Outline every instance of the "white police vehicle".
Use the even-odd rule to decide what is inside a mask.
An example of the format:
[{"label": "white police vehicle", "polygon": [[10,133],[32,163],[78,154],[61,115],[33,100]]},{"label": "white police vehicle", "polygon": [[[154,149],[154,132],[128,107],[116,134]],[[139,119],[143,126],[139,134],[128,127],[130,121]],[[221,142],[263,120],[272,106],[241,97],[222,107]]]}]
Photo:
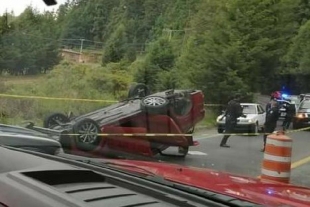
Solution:
[{"label": "white police vehicle", "polygon": [[[236,131],[240,132],[251,133],[257,133],[264,128],[263,127],[263,126],[265,122],[266,114],[264,108],[261,104],[253,103],[241,103],[241,105],[243,109],[243,114],[247,117],[242,117],[238,118],[237,126],[236,127]],[[219,116],[218,116],[216,121],[218,129],[218,133],[223,133],[225,129],[225,121],[224,112]]]}]

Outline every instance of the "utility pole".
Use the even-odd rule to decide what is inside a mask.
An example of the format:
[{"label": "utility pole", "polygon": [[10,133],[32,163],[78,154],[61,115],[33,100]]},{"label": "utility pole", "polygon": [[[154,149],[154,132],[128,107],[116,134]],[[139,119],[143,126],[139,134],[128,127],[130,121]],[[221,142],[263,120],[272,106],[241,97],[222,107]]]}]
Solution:
[{"label": "utility pole", "polygon": [[79,62],[82,62],[82,58],[83,46],[83,41],[84,43],[85,39],[80,39],[81,42],[80,49]]}]

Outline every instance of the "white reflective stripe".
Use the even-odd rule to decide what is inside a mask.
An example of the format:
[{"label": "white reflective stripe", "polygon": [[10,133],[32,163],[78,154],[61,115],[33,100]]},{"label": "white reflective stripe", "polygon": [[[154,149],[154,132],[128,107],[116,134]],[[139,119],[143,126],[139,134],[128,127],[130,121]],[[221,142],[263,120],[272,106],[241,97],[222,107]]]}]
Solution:
[{"label": "white reflective stripe", "polygon": [[277,172],[264,169],[262,169],[262,174],[267,176],[281,178],[289,178],[290,176],[290,172]]},{"label": "white reflective stripe", "polygon": [[270,155],[265,153],[264,155],[264,159],[267,160],[279,162],[285,162],[283,163],[287,162],[291,162],[291,157],[285,157]]},{"label": "white reflective stripe", "polygon": [[267,144],[278,146],[283,147],[292,147],[292,141],[287,142],[285,141],[280,141],[272,139],[268,138],[270,139],[267,139]]}]

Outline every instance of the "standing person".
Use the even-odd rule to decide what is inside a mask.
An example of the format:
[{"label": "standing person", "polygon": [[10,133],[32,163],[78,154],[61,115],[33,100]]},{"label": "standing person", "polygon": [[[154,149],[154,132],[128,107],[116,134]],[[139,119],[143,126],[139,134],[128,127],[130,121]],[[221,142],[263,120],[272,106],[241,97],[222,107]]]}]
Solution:
[{"label": "standing person", "polygon": [[295,116],[296,112],[295,104],[290,102],[292,101],[290,100],[289,99],[290,103],[291,104],[289,104],[285,107],[286,109],[286,115],[282,125],[284,131],[288,129],[289,129],[290,123],[291,123],[294,116]]},{"label": "standing person", "polygon": [[272,108],[272,104],[277,104],[277,99],[273,97],[272,96],[269,102],[268,102],[265,109],[266,113]]},{"label": "standing person", "polygon": [[265,147],[268,134],[273,133],[277,125],[277,122],[280,115],[278,105],[276,101],[272,101],[271,103],[271,107],[266,113],[266,118],[264,126],[264,134],[263,139],[264,145],[262,150],[260,151],[264,152],[265,151]]},{"label": "standing person", "polygon": [[233,133],[237,124],[237,119],[243,115],[242,112],[243,110],[240,104],[241,95],[240,94],[236,94],[233,99],[228,102],[228,104],[227,109],[223,117],[226,117],[225,124],[225,133],[227,133],[222,139],[220,145],[220,147],[224,147],[229,148],[230,146],[226,144],[228,139],[231,135],[229,135],[229,133]]}]

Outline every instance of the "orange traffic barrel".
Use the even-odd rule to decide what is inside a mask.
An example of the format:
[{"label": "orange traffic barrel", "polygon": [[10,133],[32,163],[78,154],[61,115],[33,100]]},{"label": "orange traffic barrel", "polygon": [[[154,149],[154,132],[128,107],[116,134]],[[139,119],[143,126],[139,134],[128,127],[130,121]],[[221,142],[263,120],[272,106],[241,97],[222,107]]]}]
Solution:
[{"label": "orange traffic barrel", "polygon": [[277,133],[270,134],[267,138],[262,166],[261,179],[272,181],[276,182],[289,183],[290,179],[291,167],[292,143],[292,139],[285,135],[284,132],[275,132]]}]

